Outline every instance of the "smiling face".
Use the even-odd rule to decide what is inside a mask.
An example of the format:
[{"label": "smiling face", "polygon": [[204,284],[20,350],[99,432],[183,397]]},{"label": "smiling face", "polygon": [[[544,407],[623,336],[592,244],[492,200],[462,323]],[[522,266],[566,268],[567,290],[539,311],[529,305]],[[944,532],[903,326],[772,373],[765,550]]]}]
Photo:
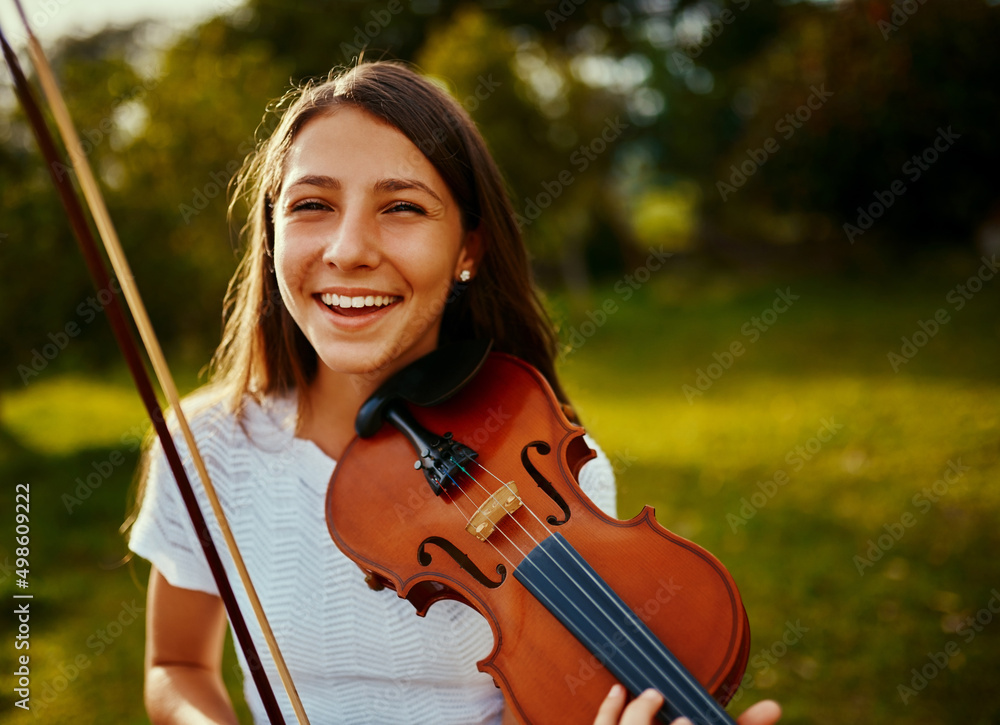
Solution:
[{"label": "smiling face", "polygon": [[461,212],[443,179],[417,147],[395,128],[354,107],[344,106],[308,121],[299,132],[285,158],[282,186],[273,208],[275,270],[281,295],[289,312],[319,356],[319,377],[335,373],[353,375],[378,373],[379,380],[435,348],[447,293],[463,269],[472,269],[475,235],[462,229]]}]

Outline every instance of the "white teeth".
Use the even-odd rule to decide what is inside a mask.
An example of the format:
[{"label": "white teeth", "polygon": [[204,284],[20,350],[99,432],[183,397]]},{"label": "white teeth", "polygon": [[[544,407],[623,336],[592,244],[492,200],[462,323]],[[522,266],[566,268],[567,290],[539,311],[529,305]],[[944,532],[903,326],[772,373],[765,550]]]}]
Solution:
[{"label": "white teeth", "polygon": [[399,299],[398,297],[389,295],[381,295],[353,296],[339,295],[331,293],[324,293],[320,295],[321,301],[326,305],[333,307],[339,307],[344,309],[351,308],[378,307],[386,306],[393,303]]}]

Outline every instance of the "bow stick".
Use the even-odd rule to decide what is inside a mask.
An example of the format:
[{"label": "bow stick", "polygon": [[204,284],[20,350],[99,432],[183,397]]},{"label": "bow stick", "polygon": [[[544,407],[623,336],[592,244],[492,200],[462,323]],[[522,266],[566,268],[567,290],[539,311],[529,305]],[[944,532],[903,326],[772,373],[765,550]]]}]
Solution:
[{"label": "bow stick", "polygon": [[[308,720],[237,546],[181,406],[176,387],[136,286],[110,217],[51,69],[19,1],[14,0],[28,35],[28,49],[89,207],[163,392],[174,411],[222,533],[299,722],[308,725]],[[284,720],[252,640],[173,440],[117,298],[113,295],[107,312],[115,335],[173,472],[238,640],[245,654],[270,722],[283,724]],[[58,169],[65,168],[15,54],[0,29],[0,40],[18,97],[26,113],[83,253],[97,289],[110,288],[109,278],[72,185]]]}]

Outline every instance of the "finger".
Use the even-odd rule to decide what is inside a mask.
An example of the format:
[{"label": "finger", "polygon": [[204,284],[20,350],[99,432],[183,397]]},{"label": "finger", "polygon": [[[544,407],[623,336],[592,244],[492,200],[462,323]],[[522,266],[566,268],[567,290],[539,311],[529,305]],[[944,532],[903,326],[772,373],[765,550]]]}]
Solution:
[{"label": "finger", "polygon": [[755,704],[746,710],[737,720],[738,725],[771,725],[779,720],[782,714],[780,706],[775,702],[771,700],[766,700]]},{"label": "finger", "polygon": [[665,698],[658,692],[648,688],[636,698],[625,708],[620,721],[620,725],[651,725],[653,719],[663,704]]},{"label": "finger", "polygon": [[618,722],[618,718],[621,713],[624,706],[626,693],[624,687],[619,684],[615,684],[611,689],[599,708],[597,715],[594,721],[594,725],[614,725]]}]

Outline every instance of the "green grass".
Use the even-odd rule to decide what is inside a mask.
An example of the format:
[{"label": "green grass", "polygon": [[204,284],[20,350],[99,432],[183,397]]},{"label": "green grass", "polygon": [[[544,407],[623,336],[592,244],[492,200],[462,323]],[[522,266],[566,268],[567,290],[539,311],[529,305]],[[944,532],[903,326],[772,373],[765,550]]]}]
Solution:
[{"label": "green grass", "polygon": [[[1000,285],[994,280],[957,312],[945,297],[979,265],[953,264],[920,276],[901,273],[893,284],[806,278],[742,282],[736,278],[671,277],[662,272],[626,301],[613,281],[564,317],[567,336],[610,298],[617,309],[560,363],[565,384],[587,426],[619,467],[619,515],[630,517],[648,503],[665,526],[718,554],[740,586],[752,625],[751,686],[731,708],[737,713],[759,698],[774,697],[784,705],[787,723],[999,723],[1000,615],[1000,597],[1000,526],[1000,377],[996,374],[1000,353]],[[122,383],[52,375],[2,397],[0,463],[12,511],[14,483],[29,482],[32,490],[32,679],[35,697],[68,681],[38,719],[46,722],[145,723],[141,700],[142,624],[129,624],[108,644],[98,636],[133,602],[143,604],[145,564],[120,564],[126,550],[117,530],[124,517],[135,459],[134,436],[144,418],[135,395]],[[942,306],[952,318],[896,373],[886,357]],[[755,343],[740,330],[772,304],[779,287],[800,296]],[[126,461],[69,512],[64,496],[117,451]],[[685,395],[685,388],[736,340],[745,350],[700,396]],[[856,559],[905,517],[912,524],[860,573]],[[922,495],[957,461],[969,468],[930,504]],[[898,689],[924,666],[935,675],[904,704]],[[956,654],[940,672],[929,657],[950,645]],[[8,603],[15,590],[13,578],[4,568],[0,589]],[[0,668],[12,673],[14,649],[0,651]],[[802,629],[792,645],[781,643],[790,623]],[[0,562],[14,559],[10,540],[0,542]],[[14,701],[9,687],[0,695],[5,713]],[[964,623],[978,614],[984,622],[978,632]],[[74,660],[87,663],[69,682]]]},{"label": "green grass", "polygon": [[[751,620],[754,688],[732,707],[735,713],[761,697],[775,697],[785,706],[785,722],[992,723],[1000,721],[1000,695],[992,683],[1000,661],[1000,615],[998,543],[1000,448],[1000,326],[995,315],[1000,288],[988,287],[956,313],[946,299],[947,291],[970,274],[972,270],[884,287],[825,280],[788,280],[743,291],[720,282],[686,299],[671,279],[655,280],[564,361],[565,383],[588,427],[612,458],[633,463],[620,474],[620,516],[633,516],[644,503],[652,504],[662,524],[718,553],[740,585]],[[894,373],[887,357],[941,306],[954,314],[911,360]],[[905,705],[898,688],[952,640],[961,652]],[[754,344],[740,328],[772,303],[778,287],[801,295]],[[683,392],[734,341],[743,341],[746,350],[699,396]],[[854,558],[905,516],[912,525],[860,574]],[[920,493],[947,472],[949,461],[969,467],[933,504]],[[773,663],[760,654],[779,642],[789,621],[810,629]],[[992,621],[978,633],[960,624],[992,603]],[[817,439],[825,420],[843,428]],[[585,312],[568,321],[567,327],[587,319]]]},{"label": "green grass", "polygon": [[[1,721],[68,723],[146,723],[142,695],[145,589],[149,568],[143,560],[131,559],[119,530],[128,512],[140,441],[149,425],[138,396],[119,375],[110,380],[87,379],[70,374],[42,380],[3,396],[4,437],[0,441],[0,468],[4,481],[4,512],[14,512],[16,483],[30,485],[31,549],[29,583],[31,622],[29,650],[15,650],[11,644],[0,653],[2,671],[15,672],[17,655],[30,655],[32,714],[14,708],[15,695],[9,687],[0,694]],[[6,603],[23,590],[15,587],[13,540],[0,542],[0,591]],[[238,697],[240,678],[234,674],[235,658],[229,650],[224,672]],[[13,520],[3,528],[13,536]]]}]

